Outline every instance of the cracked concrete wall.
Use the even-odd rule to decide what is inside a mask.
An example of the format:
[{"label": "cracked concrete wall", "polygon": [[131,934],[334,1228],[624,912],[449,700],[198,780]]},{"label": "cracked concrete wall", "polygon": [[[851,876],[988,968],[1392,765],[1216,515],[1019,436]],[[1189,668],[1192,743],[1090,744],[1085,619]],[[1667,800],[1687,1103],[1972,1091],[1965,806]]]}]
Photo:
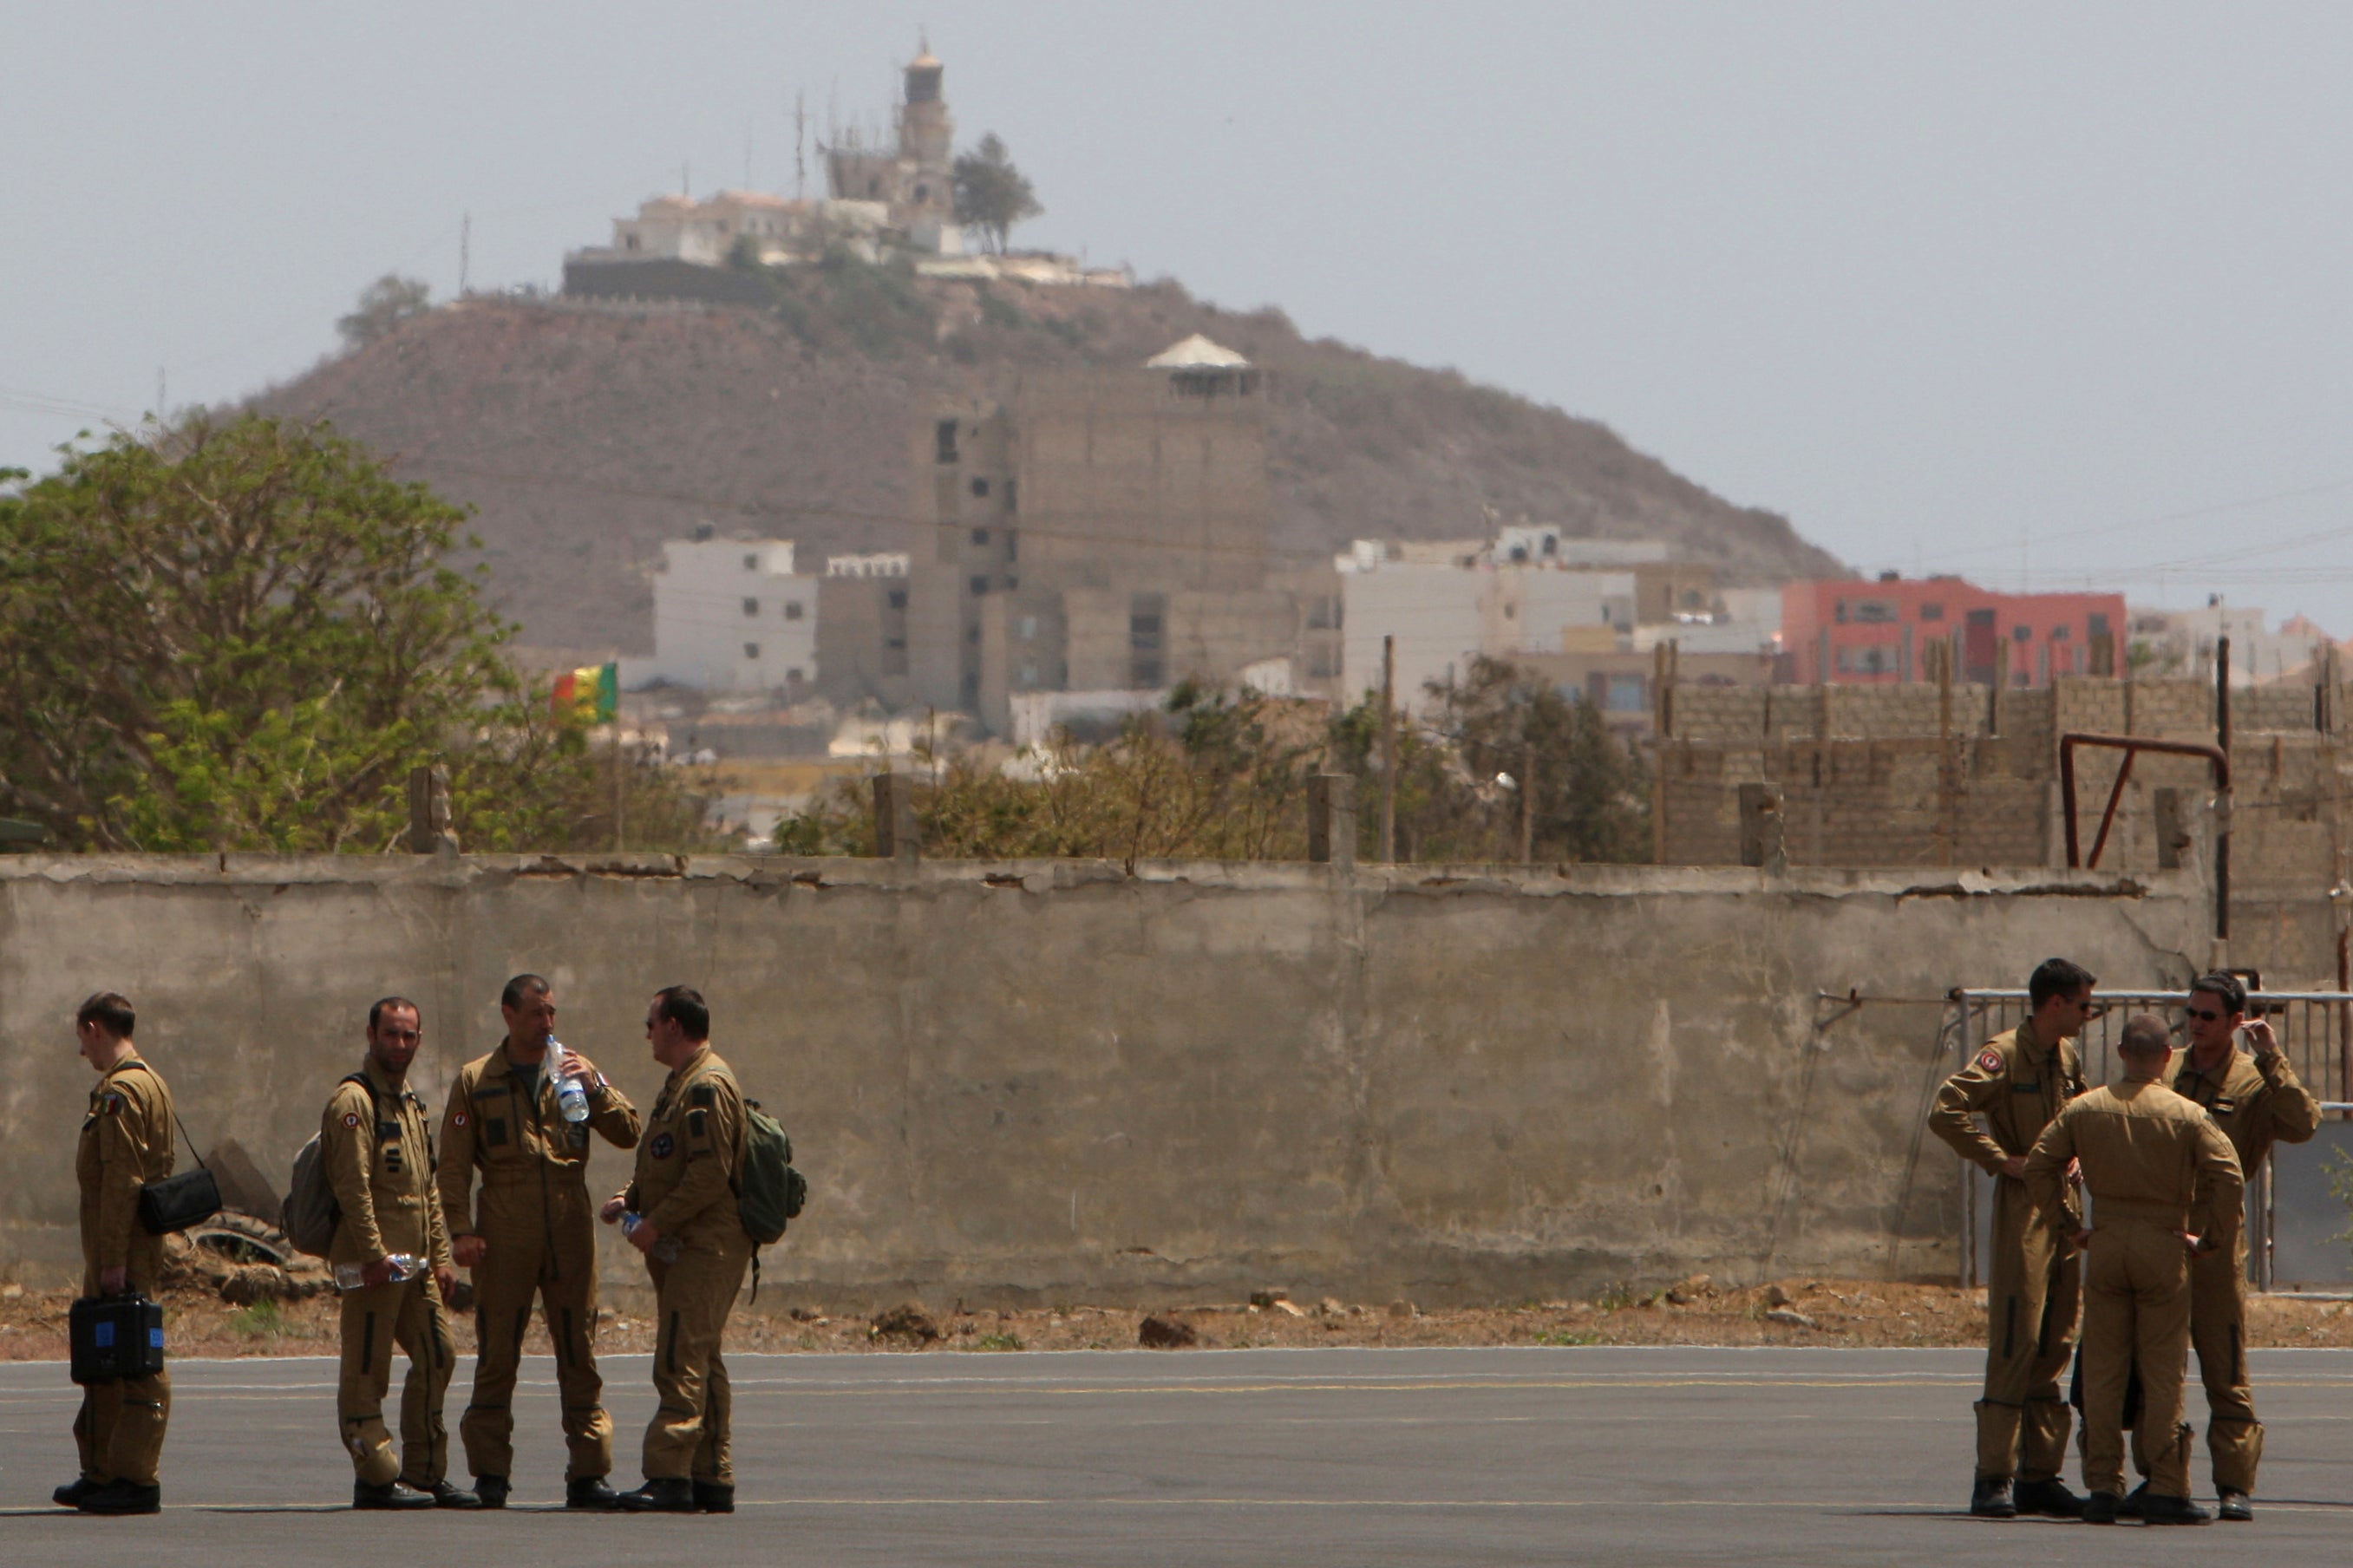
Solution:
[{"label": "cracked concrete wall", "polygon": [[[1784,1270],[1921,1276],[1955,1270],[1956,1160],[1916,1132],[1926,1093],[1952,1063],[1938,1048],[1939,997],[1951,985],[2017,984],[2042,956],[2068,952],[2116,985],[2179,982],[2202,948],[2203,904],[2193,876],[1569,868],[1554,874],[1406,866],[1338,877],[1312,866],[926,863],[910,873],[860,859],[0,858],[0,1271],[56,1279],[76,1267],[72,1149],[90,1077],[73,1051],[70,1008],[92,988],[121,988],[141,1008],[140,1037],[202,1143],[235,1136],[280,1181],[335,1079],[358,1061],[365,1005],[396,991],[423,1005],[427,1042],[415,1077],[438,1115],[452,1071],[499,1038],[496,991],[511,972],[537,969],[557,986],[561,1033],[646,1106],[661,1076],[643,1049],[642,1007],[653,988],[685,981],[709,994],[717,1047],[791,1130],[814,1191],[809,1211],[767,1260],[763,1303],[852,1308],[898,1298],[1147,1305],[1225,1300],[1266,1284],[1363,1300],[1510,1301],[1705,1270],[1733,1280]],[[617,1188],[630,1157],[598,1147],[591,1188]],[[638,1285],[635,1256],[609,1249],[607,1281]],[[1872,998],[1841,1017],[1820,992]]]}]

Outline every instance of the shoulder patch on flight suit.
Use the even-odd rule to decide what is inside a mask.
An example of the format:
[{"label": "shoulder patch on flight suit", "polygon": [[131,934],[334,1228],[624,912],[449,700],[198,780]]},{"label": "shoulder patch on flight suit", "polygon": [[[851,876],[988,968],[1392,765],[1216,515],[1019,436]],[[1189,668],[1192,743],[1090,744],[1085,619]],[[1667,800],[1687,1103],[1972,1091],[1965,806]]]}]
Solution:
[{"label": "shoulder patch on flight suit", "polygon": [[119,1114],[123,1109],[125,1102],[124,1098],[121,1093],[111,1091],[100,1096],[99,1102],[99,1113],[111,1115]]},{"label": "shoulder patch on flight suit", "polygon": [[674,1148],[674,1142],[671,1134],[666,1131],[656,1135],[649,1143],[649,1152],[652,1158],[660,1159],[669,1157]]},{"label": "shoulder patch on flight suit", "polygon": [[467,1112],[463,1110],[458,1110],[453,1113],[453,1125],[459,1128],[467,1127],[469,1120]]},{"label": "shoulder patch on flight suit", "polygon": [[2002,1070],[2003,1061],[2000,1052],[1990,1047],[1982,1051],[1977,1060],[1977,1065],[1980,1070],[1989,1073],[1997,1073]]},{"label": "shoulder patch on flight suit", "polygon": [[707,1109],[716,1106],[715,1088],[708,1083],[696,1085],[690,1090],[689,1102],[692,1106]]},{"label": "shoulder patch on flight suit", "polygon": [[361,1118],[354,1112],[347,1112],[343,1119],[343,1125],[347,1129],[357,1129],[361,1123]]},{"label": "shoulder patch on flight suit", "polygon": [[691,1135],[700,1138],[707,1136],[707,1124],[709,1110],[702,1109],[689,1110],[686,1120],[686,1128]]}]

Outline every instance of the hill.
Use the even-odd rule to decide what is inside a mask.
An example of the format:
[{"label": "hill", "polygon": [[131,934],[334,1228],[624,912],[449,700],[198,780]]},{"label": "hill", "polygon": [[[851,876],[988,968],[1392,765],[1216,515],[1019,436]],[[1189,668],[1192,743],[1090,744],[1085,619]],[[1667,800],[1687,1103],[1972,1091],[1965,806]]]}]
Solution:
[{"label": "hill", "polygon": [[1240,351],[1272,374],[1271,454],[1279,551],[1324,556],[1356,537],[1472,537],[1521,515],[1583,536],[1662,538],[1741,582],[1839,571],[1777,514],[1736,507],[1630,447],[1605,426],[1493,388],[1299,333],[1281,311],[1228,312],[1166,281],[1126,290],[932,280],[851,261],[772,278],[775,307],[623,307],[593,301],[480,295],[409,318],[386,336],[255,399],[266,411],[321,419],[396,458],[400,471],[471,506],[497,600],[523,627],[522,641],[550,659],[651,650],[649,572],[664,539],[686,537],[698,523],[797,540],[808,563],[827,552],[902,547],[897,525],[911,513],[911,423],[941,395],[984,395],[1026,366],[1133,364],[1197,331]]}]

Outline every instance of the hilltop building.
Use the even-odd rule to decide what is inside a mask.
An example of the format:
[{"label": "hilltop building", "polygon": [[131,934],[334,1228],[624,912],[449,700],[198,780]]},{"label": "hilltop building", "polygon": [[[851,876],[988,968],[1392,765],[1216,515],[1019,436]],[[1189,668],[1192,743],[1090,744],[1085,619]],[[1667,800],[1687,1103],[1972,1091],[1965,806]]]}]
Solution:
[{"label": "hilltop building", "polygon": [[836,246],[873,263],[891,254],[907,254],[924,276],[1127,288],[1134,279],[1124,269],[1088,268],[1073,258],[1045,253],[969,256],[955,216],[953,123],[943,91],[944,67],[926,47],[905,67],[894,139],[889,146],[867,146],[853,127],[819,147],[828,185],[824,199],[796,199],[754,191],[725,189],[699,201],[685,193],[651,197],[633,216],[615,219],[610,245],[574,251],[565,258],[564,293],[576,297],[697,300],[707,303],[767,304],[770,297],[760,280],[729,267],[743,252],[766,267],[812,263]]}]

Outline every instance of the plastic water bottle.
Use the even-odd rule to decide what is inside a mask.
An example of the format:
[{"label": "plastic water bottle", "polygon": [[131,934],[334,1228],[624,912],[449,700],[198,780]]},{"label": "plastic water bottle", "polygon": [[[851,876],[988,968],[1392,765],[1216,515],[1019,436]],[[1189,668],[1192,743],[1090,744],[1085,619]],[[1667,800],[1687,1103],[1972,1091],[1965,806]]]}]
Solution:
[{"label": "plastic water bottle", "polygon": [[[334,1270],[335,1282],[340,1290],[349,1291],[363,1288],[365,1265],[352,1261],[337,1265]],[[390,1283],[401,1283],[416,1277],[419,1270],[420,1261],[416,1256],[403,1253],[391,1255],[388,1259],[392,1267]]]},{"label": "plastic water bottle", "polygon": [[[682,1250],[681,1243],[677,1237],[665,1237],[653,1247],[650,1257],[665,1263],[675,1261]],[[625,1237],[632,1235],[644,1222],[644,1215],[635,1212],[627,1212],[622,1217],[621,1227]]]},{"label": "plastic water bottle", "polygon": [[586,1092],[577,1077],[565,1073],[565,1047],[551,1034],[547,1037],[548,1069],[555,1077],[558,1087],[559,1110],[564,1120],[573,1124],[588,1121],[590,1113]]}]

